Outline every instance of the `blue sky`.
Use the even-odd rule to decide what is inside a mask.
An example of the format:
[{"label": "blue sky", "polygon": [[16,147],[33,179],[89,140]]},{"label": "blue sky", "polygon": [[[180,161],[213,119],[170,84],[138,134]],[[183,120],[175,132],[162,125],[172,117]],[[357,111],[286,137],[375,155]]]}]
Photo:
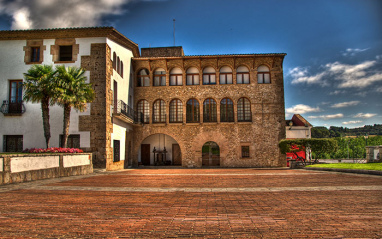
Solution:
[{"label": "blue sky", "polygon": [[342,126],[350,128],[382,123],[382,0],[207,0],[74,0],[70,1],[52,0],[0,0],[0,30],[15,29],[93,26],[112,26],[142,47],[173,46],[173,19],[176,19],[175,44],[183,46],[186,55],[247,53],[287,53],[284,63],[284,72],[286,119],[291,118],[293,113],[300,113],[315,126]]}]

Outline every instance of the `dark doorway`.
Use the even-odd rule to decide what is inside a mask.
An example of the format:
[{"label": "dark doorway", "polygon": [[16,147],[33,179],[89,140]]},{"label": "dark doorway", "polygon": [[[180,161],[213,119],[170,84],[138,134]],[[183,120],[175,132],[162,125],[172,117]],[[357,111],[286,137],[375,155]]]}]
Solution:
[{"label": "dark doorway", "polygon": [[120,160],[120,140],[113,140],[113,157],[114,155],[113,160],[115,162],[119,162]]},{"label": "dark doorway", "polygon": [[205,143],[202,148],[202,166],[220,166],[220,149],[216,142],[210,141],[206,143]]},{"label": "dark doorway", "polygon": [[182,160],[180,148],[179,144],[172,144],[172,157],[173,165],[180,165],[182,164]]},{"label": "dark doorway", "polygon": [[141,161],[142,165],[150,165],[150,144],[141,144]]}]

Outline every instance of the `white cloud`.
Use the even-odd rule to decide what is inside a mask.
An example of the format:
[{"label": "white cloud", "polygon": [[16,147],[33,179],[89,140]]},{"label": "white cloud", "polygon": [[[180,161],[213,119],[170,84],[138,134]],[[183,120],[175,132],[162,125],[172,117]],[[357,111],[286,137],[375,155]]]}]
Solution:
[{"label": "white cloud", "polygon": [[364,119],[368,118],[371,118],[377,115],[378,114],[369,113],[363,114],[365,113],[359,113],[353,117],[356,118],[366,118]]},{"label": "white cloud", "polygon": [[294,106],[290,108],[288,108],[286,109],[286,113],[293,114],[303,114],[311,112],[318,112],[320,111],[319,107],[315,108],[311,107],[307,105],[301,104],[299,104]]},{"label": "white cloud", "polygon": [[382,59],[382,55],[377,55],[376,58],[377,60],[381,60]]},{"label": "white cloud", "polygon": [[341,54],[344,56],[354,56],[358,53],[368,50],[369,48],[362,49],[356,48],[348,48],[345,50],[346,51]]},{"label": "white cloud", "polygon": [[347,93],[344,91],[336,90],[334,91],[329,93],[329,95],[337,95]]},{"label": "white cloud", "polygon": [[356,124],[364,122],[362,121],[350,121],[346,122],[342,122],[342,124],[346,125],[351,124]]},{"label": "white cloud", "polygon": [[325,120],[335,119],[339,118],[343,118],[345,116],[341,113],[337,113],[339,114],[328,115],[314,116],[308,116],[309,119],[317,119],[317,118]]},{"label": "white cloud", "polygon": [[327,85],[325,84],[327,83],[322,80],[326,73],[324,72],[312,76],[308,76],[308,70],[305,68],[300,67],[296,67],[289,71],[289,75],[293,78],[292,83],[293,84],[303,83],[312,84],[316,84]]},{"label": "white cloud", "polygon": [[382,87],[380,87],[376,89],[376,91],[382,93]]},{"label": "white cloud", "polygon": [[[319,84],[323,86],[328,85],[328,80],[331,79],[334,79],[338,81],[338,88],[364,88],[382,80],[382,71],[379,69],[372,69],[377,63],[377,61],[366,61],[355,65],[351,65],[338,62],[329,63],[324,66],[322,66],[323,70],[313,75],[310,75],[307,68],[296,67],[289,71],[289,74],[292,78],[292,84],[306,83],[307,84]],[[340,91],[335,92],[333,93],[340,93]]]},{"label": "white cloud", "polygon": [[131,0],[72,0],[68,1],[54,0],[19,0],[17,1],[0,1],[0,13],[9,15],[13,17],[12,29],[21,29],[56,28],[92,26],[97,26],[101,24],[101,18],[106,15],[115,15],[123,13],[123,5],[133,1]]},{"label": "white cloud", "polygon": [[352,106],[358,105],[361,102],[359,101],[352,101],[348,102],[344,102],[335,104],[330,107],[332,108],[340,108]]}]

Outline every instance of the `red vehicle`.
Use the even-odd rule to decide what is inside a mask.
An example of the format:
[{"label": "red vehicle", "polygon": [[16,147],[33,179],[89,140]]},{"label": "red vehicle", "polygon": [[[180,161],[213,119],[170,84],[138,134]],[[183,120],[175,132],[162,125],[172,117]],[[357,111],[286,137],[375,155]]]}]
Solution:
[{"label": "red vehicle", "polygon": [[[300,151],[296,152],[290,152],[286,154],[287,158],[287,167],[291,166],[289,164],[289,160],[303,161],[301,162],[304,164],[305,164],[306,158],[306,152],[304,151]],[[294,149],[298,149],[298,147],[297,146],[293,146],[290,148]]]}]

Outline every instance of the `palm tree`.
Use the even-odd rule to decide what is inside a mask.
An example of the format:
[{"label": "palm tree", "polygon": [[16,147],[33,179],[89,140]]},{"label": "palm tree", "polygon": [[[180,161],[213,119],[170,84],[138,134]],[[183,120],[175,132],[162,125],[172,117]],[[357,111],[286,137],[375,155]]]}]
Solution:
[{"label": "palm tree", "polygon": [[90,84],[85,83],[86,80],[85,71],[83,68],[71,67],[66,67],[63,65],[56,67],[57,73],[57,83],[59,87],[55,100],[58,104],[64,108],[63,130],[63,134],[62,147],[67,148],[67,141],[69,133],[70,117],[70,113],[72,107],[83,112],[86,108],[86,103],[92,102],[95,98],[95,94]]},{"label": "palm tree", "polygon": [[50,144],[50,136],[51,138],[50,130],[49,117],[50,119],[49,110],[49,104],[50,104],[56,88],[54,78],[55,72],[52,66],[46,65],[33,65],[28,71],[27,73],[24,73],[25,82],[23,83],[24,91],[24,101],[29,101],[33,103],[41,103],[42,114],[44,134],[46,142],[46,147],[49,148]]}]

